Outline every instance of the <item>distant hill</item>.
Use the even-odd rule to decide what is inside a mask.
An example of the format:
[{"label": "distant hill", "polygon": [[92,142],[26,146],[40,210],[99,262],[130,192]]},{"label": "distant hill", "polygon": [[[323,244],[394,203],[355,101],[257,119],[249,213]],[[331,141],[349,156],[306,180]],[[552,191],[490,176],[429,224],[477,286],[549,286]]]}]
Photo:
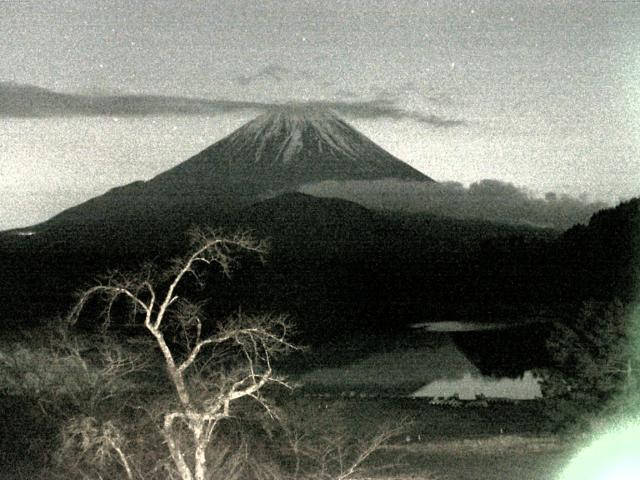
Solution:
[{"label": "distant hill", "polygon": [[610,301],[615,298],[627,303],[638,299],[640,274],[640,199],[632,199],[612,208],[603,209],[593,215],[587,225],[577,225],[558,236],[555,241],[539,241],[518,236],[483,242],[479,259],[478,289],[483,290],[487,304],[492,305],[499,301],[544,303],[556,308],[563,315],[575,313],[582,302],[589,300]]},{"label": "distant hill", "polygon": [[[205,224],[230,231],[240,228],[252,231],[256,237],[270,239],[271,251],[266,265],[247,265],[235,274],[226,303],[232,309],[240,304],[257,309],[272,309],[296,314],[303,323],[320,325],[340,321],[352,327],[392,328],[438,316],[446,318],[472,313],[478,294],[460,296],[477,274],[477,254],[485,241],[522,236],[539,240],[554,238],[554,232],[531,228],[443,218],[422,214],[405,214],[394,212],[376,212],[349,201],[318,197],[297,193],[286,193],[231,212],[210,214]],[[5,267],[0,276],[2,301],[0,307],[19,316],[21,311],[34,316],[48,315],[68,308],[72,291],[108,269],[132,270],[147,259],[160,264],[186,249],[186,223],[182,218],[184,228],[173,229],[142,224],[51,224],[31,235],[18,235],[10,232],[0,235],[0,259]]]},{"label": "distant hill", "polygon": [[640,198],[634,198],[613,208],[602,210],[593,215],[587,225],[578,225],[565,232],[561,237],[558,250],[559,260],[564,273],[566,295],[605,301],[616,297],[627,302],[638,299],[640,280]]}]

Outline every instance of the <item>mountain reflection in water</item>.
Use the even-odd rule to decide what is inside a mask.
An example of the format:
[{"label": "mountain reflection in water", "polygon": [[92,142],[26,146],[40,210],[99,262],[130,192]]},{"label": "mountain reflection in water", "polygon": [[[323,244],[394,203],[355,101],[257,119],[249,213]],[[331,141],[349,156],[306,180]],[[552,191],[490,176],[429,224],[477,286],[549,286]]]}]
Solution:
[{"label": "mountain reflection in water", "polygon": [[439,379],[429,383],[412,394],[413,397],[450,397],[456,395],[461,399],[474,399],[478,395],[483,395],[488,398],[504,398],[526,400],[542,397],[539,381],[530,371],[526,371],[523,376],[515,379],[507,378],[496,378],[465,372],[461,378],[445,379]]}]

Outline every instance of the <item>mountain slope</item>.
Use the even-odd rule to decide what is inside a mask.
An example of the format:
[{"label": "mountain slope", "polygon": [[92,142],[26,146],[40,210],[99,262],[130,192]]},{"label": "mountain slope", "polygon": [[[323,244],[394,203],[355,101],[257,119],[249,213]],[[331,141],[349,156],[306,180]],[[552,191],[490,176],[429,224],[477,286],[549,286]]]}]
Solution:
[{"label": "mountain slope", "polygon": [[330,112],[289,107],[284,107],[255,119],[193,157],[148,181],[140,181],[110,190],[105,194],[63,212],[44,224],[48,225],[112,223],[117,224],[142,222],[147,226],[160,223],[180,222],[186,218],[192,223],[200,223],[204,219],[208,220],[212,211],[233,210],[275,193],[294,190],[301,185],[326,180],[356,180],[389,178],[431,181],[433,180],[390,154]]},{"label": "mountain slope", "polygon": [[189,178],[188,186],[202,188],[223,181],[228,184],[239,184],[246,188],[254,187],[261,191],[291,189],[303,184],[325,180],[397,178],[428,181],[432,180],[390,154],[336,116],[326,111],[316,110],[305,110],[289,107],[262,115],[192,158],[153,179],[149,184],[157,188],[173,187]]}]

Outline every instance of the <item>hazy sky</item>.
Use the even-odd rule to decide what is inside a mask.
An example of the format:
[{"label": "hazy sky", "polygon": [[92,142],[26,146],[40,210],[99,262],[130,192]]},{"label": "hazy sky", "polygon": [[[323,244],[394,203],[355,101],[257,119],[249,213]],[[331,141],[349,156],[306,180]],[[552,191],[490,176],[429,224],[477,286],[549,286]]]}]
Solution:
[{"label": "hazy sky", "polygon": [[[550,190],[612,201],[640,193],[640,2],[629,0],[564,2],[522,1],[256,1],[201,2],[195,1],[60,1],[0,0],[0,194],[0,229],[31,224],[112,187],[154,175],[182,161],[237,128],[272,103],[291,101],[329,102],[344,118],[387,150],[436,179],[467,183],[493,177],[542,193]],[[109,108],[83,108],[88,100],[111,95]],[[33,86],[69,95],[63,100]],[[179,96],[203,99],[186,106]],[[155,95],[142,100],[124,94]]]}]

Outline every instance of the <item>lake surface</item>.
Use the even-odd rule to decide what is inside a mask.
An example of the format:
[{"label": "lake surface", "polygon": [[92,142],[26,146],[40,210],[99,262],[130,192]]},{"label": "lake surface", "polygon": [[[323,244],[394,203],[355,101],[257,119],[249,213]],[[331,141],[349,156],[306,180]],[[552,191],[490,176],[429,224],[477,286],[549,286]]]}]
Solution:
[{"label": "lake surface", "polygon": [[550,320],[544,319],[537,320],[521,321],[510,323],[491,323],[469,322],[452,321],[430,322],[424,322],[413,324],[410,327],[414,329],[420,329],[431,332],[465,332],[498,330],[528,326],[534,324],[547,322]]},{"label": "lake surface", "polygon": [[[328,390],[361,391],[373,392],[377,391],[394,392],[400,396],[437,397],[445,397],[457,394],[462,398],[473,399],[478,393],[490,397],[497,397],[515,399],[532,399],[541,396],[539,384],[531,372],[527,372],[520,378],[497,378],[484,375],[478,369],[453,342],[449,333],[434,331],[419,330],[414,332],[406,332],[407,337],[378,347],[363,357],[339,366],[317,368],[296,376],[295,380],[316,391]],[[457,322],[447,322],[446,327],[468,325]],[[344,348],[348,347],[350,342],[345,340]],[[413,340],[411,346],[407,345]]]}]

